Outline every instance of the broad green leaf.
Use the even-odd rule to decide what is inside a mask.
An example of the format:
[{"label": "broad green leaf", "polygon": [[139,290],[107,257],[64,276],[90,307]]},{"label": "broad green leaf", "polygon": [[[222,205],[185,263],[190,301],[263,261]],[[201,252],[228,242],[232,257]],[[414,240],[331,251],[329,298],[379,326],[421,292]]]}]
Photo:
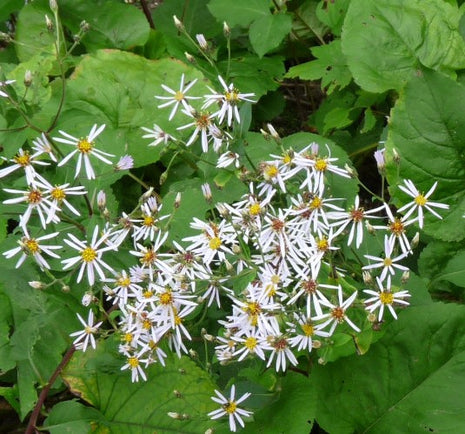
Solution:
[{"label": "broad green leaf", "polygon": [[337,36],[341,36],[341,31],[345,16],[351,0],[333,0],[331,1],[321,0],[317,8],[316,13],[319,20],[330,28],[332,33]]},{"label": "broad green leaf", "polygon": [[465,43],[458,30],[460,16],[457,9],[441,0],[352,0],[344,24],[342,36],[342,49],[347,58],[348,64],[356,83],[366,90],[373,92],[381,92],[391,89],[401,89],[407,81],[418,74],[422,66],[451,73],[455,69],[465,68]]},{"label": "broad green leaf", "polygon": [[[432,202],[442,202],[450,205],[450,210],[437,209],[439,214],[443,216],[444,221],[432,216],[425,208],[425,220],[424,231],[430,236],[447,241],[457,241],[465,238],[465,221],[462,217],[465,210],[465,195],[463,187],[465,178],[465,87],[434,71],[424,71],[421,76],[414,79],[407,85],[405,91],[397,102],[390,119],[390,128],[386,146],[390,162],[387,168],[387,176],[391,189],[392,198],[397,206],[410,202],[412,198],[393,186],[402,183],[402,179],[411,179],[420,192],[426,193],[437,180],[439,186],[429,199]],[[392,160],[392,151],[394,147],[400,156],[399,167]]]},{"label": "broad green leaf", "polygon": [[39,0],[26,4],[21,10],[18,16],[18,20],[16,24],[16,30],[15,39],[17,42],[15,45],[17,55],[20,61],[25,62],[30,60],[33,56],[42,54],[44,52],[50,54],[55,54],[55,48],[54,46],[55,38],[54,34],[47,29],[45,18],[45,14],[53,21],[53,14],[49,7],[49,2],[45,0]]},{"label": "broad green leaf", "polygon": [[244,434],[263,433],[295,434],[296,433],[308,433],[312,430],[313,420],[316,414],[317,396],[310,384],[309,378],[291,371],[289,371],[286,376],[282,377],[276,389],[280,392],[276,397],[275,401],[265,406],[262,410],[255,412],[254,416],[255,422],[247,424],[243,432]]},{"label": "broad green leaf", "polygon": [[269,3],[267,0],[237,0],[232,2],[229,0],[209,0],[208,8],[213,15],[218,21],[222,22],[226,21],[230,27],[239,26],[246,27],[255,20],[270,14]]},{"label": "broad green leaf", "polygon": [[103,47],[108,48],[129,49],[135,46],[139,46],[144,45],[148,38],[150,29],[149,24],[142,11],[133,5],[117,2],[110,0],[95,0],[91,2],[81,2],[73,0],[59,0],[59,10],[60,16],[64,24],[68,27],[76,34],[79,32],[80,25],[83,20],[90,24],[90,29],[85,35],[82,40],[83,45],[90,51],[94,51]]},{"label": "broad green leaf", "polygon": [[[215,386],[206,372],[202,370],[193,362],[186,357],[179,359],[170,357],[166,361],[166,368],[159,364],[151,365],[147,370],[147,382],[131,383],[131,373],[120,369],[126,361],[116,356],[116,346],[107,342],[99,344],[96,350],[76,353],[62,374],[71,391],[90,404],[102,414],[103,418],[93,421],[93,426],[100,429],[105,428],[115,434],[136,433],[140,434],[156,432],[162,434],[170,432],[189,433],[197,434],[219,424],[208,419],[207,413],[215,409],[216,405],[211,399]],[[188,415],[188,420],[175,420],[168,416],[168,411]]]},{"label": "broad green leaf", "polygon": [[346,59],[342,52],[340,40],[336,40],[326,45],[312,47],[311,51],[316,59],[290,68],[285,77],[291,78],[298,77],[304,80],[315,80],[322,79],[321,84],[323,88],[327,88],[327,93],[330,94],[338,87],[342,89],[348,85],[352,80],[352,76],[348,68]]},{"label": "broad green leaf", "polygon": [[251,25],[249,31],[249,37],[253,48],[260,58],[265,54],[278,47],[283,40],[289,33],[292,27],[292,20],[290,16],[282,13],[274,15],[270,14],[262,17],[254,21]]},{"label": "broad green leaf", "polygon": [[465,249],[456,243],[448,243],[436,241],[428,244],[421,254],[419,261],[419,268],[422,275],[430,277],[430,286],[431,290],[435,290],[440,281],[446,280],[460,287],[465,287]]},{"label": "broad green leaf", "polygon": [[465,391],[463,373],[465,358],[464,320],[465,307],[451,304],[432,303],[428,305],[409,308],[399,316],[399,320],[391,325],[382,339],[372,346],[369,352],[363,356],[352,356],[324,366],[316,366],[311,374],[312,387],[316,388],[318,403],[316,420],[321,427],[332,434],[359,432],[371,433],[392,432],[462,432],[465,428]]},{"label": "broad green leaf", "polygon": [[94,408],[86,406],[76,401],[63,401],[55,405],[51,410],[45,422],[45,426],[50,433],[60,434],[66,432],[70,433],[91,432],[92,428],[92,422],[105,419],[99,411]]}]

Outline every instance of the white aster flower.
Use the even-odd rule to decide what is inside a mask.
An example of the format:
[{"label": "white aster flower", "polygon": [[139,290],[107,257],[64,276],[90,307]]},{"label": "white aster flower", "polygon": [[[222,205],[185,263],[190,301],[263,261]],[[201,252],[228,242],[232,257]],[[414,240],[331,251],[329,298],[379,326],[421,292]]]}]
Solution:
[{"label": "white aster flower", "polygon": [[170,141],[176,141],[176,139],[164,131],[156,124],[154,124],[153,129],[151,129],[144,127],[140,127],[149,134],[142,135],[143,138],[153,139],[155,140],[148,145],[149,146],[156,146],[161,143],[164,143],[165,145]]},{"label": "white aster flower", "polygon": [[55,245],[43,245],[42,241],[54,238],[60,233],[56,232],[35,238],[30,237],[26,229],[24,227],[24,236],[18,242],[20,246],[2,253],[8,259],[21,252],[22,253],[16,265],[16,269],[20,267],[28,256],[32,256],[39,265],[41,269],[50,269],[50,266],[42,255],[44,253],[54,258],[59,258],[59,256],[52,251],[54,250],[61,249],[63,246]]},{"label": "white aster flower", "polygon": [[245,424],[241,417],[249,417],[254,413],[243,409],[238,406],[238,405],[247,399],[251,394],[250,392],[244,394],[238,399],[235,398],[235,385],[232,385],[231,388],[229,398],[227,398],[216,389],[214,394],[218,395],[211,398],[212,400],[221,405],[221,408],[208,413],[211,419],[217,419],[224,416],[228,416],[229,420],[230,431],[235,432],[237,428],[236,421],[244,428]]},{"label": "white aster flower", "polygon": [[440,219],[443,218],[432,208],[448,209],[450,205],[428,201],[438,184],[437,180],[426,194],[420,193],[411,180],[405,179],[404,182],[405,186],[400,184],[398,188],[413,198],[413,200],[400,208],[397,212],[402,213],[407,210],[404,216],[404,219],[408,219],[416,210],[418,214],[416,219],[419,223],[419,227],[423,229],[424,219],[423,207],[425,208],[435,216]]},{"label": "white aster flower", "polygon": [[408,267],[395,263],[403,259],[407,256],[406,252],[393,258],[392,255],[394,248],[395,240],[391,238],[387,235],[385,235],[384,246],[385,251],[384,254],[384,258],[377,257],[370,255],[363,255],[368,259],[376,262],[372,264],[362,267],[363,270],[368,270],[378,268],[382,268],[381,274],[379,278],[382,283],[388,274],[394,275],[396,269],[403,271],[407,271]]},{"label": "white aster flower", "polygon": [[137,354],[128,357],[126,364],[122,366],[121,370],[130,369],[131,371],[131,378],[132,382],[139,382],[139,375],[144,381],[148,380],[145,373],[141,366],[141,362],[145,362],[145,360],[141,359],[142,354],[147,350],[145,348]]},{"label": "white aster flower", "polygon": [[191,127],[195,127],[194,131],[189,139],[186,143],[187,147],[193,144],[199,135],[200,133],[202,150],[205,154],[208,150],[208,144],[211,138],[213,137],[210,131],[213,124],[212,119],[214,116],[207,112],[198,112],[195,110],[182,110],[186,115],[194,119],[194,121],[182,126],[177,128],[177,130],[181,130],[186,129]]},{"label": "white aster flower", "polygon": [[226,117],[228,127],[231,126],[233,118],[240,124],[240,117],[238,107],[238,103],[241,101],[247,101],[252,103],[257,102],[249,98],[254,96],[254,93],[240,93],[238,89],[234,87],[233,82],[228,86],[222,77],[218,75],[218,79],[223,88],[223,93],[219,93],[209,87],[209,90],[213,93],[210,95],[205,95],[205,102],[202,108],[204,109],[215,103],[219,103],[220,109],[213,115],[218,118],[218,122],[221,124]]},{"label": "white aster flower", "polygon": [[96,347],[96,343],[94,335],[97,331],[102,322],[94,323],[94,315],[92,310],[89,310],[88,319],[86,323],[79,313],[77,315],[79,320],[84,327],[84,329],[70,334],[71,337],[76,337],[73,343],[77,349],[85,352],[89,344],[95,349]]},{"label": "white aster flower", "polygon": [[290,348],[290,342],[288,338],[284,335],[272,337],[270,344],[272,351],[270,357],[266,366],[269,367],[273,362],[275,355],[276,357],[276,363],[275,368],[278,373],[281,369],[284,373],[286,370],[286,365],[288,360],[292,365],[296,366],[298,362],[296,358]]},{"label": "white aster flower", "polygon": [[321,300],[321,305],[322,304],[330,308],[330,312],[320,315],[313,317],[314,321],[325,320],[321,325],[321,329],[329,325],[330,325],[329,335],[332,335],[337,325],[346,322],[353,329],[358,332],[360,332],[360,328],[353,323],[346,315],[346,311],[349,307],[354,301],[357,296],[357,291],[353,292],[351,296],[344,301],[343,298],[343,294],[341,285],[338,285],[338,304],[334,304],[328,301],[327,299]]},{"label": "white aster flower", "polygon": [[228,167],[233,164],[237,168],[241,167],[240,166],[240,158],[239,154],[232,152],[228,151],[220,155],[218,159],[216,167],[219,168],[224,168]]},{"label": "white aster flower", "polygon": [[132,156],[130,155],[123,155],[116,164],[115,167],[115,171],[128,170],[134,167],[134,160]]},{"label": "white aster flower", "polygon": [[32,149],[33,149],[38,152],[37,153],[36,155],[47,154],[53,162],[57,163],[57,159],[53,151],[53,149],[47,138],[44,133],[41,133],[41,137],[39,137],[33,140],[33,144]]},{"label": "white aster flower", "polygon": [[115,272],[111,267],[102,260],[102,253],[108,250],[115,250],[115,246],[111,245],[99,248],[101,244],[108,241],[107,235],[105,235],[98,239],[99,231],[98,225],[94,229],[92,239],[90,244],[80,240],[72,234],[68,234],[70,240],[66,239],[63,241],[68,245],[79,252],[79,255],[68,259],[62,260],[63,269],[67,270],[80,262],[80,267],[77,279],[77,284],[81,281],[84,273],[87,269],[87,276],[89,285],[93,285],[95,281],[95,273],[96,271],[101,281],[105,281],[106,278],[103,269],[105,269],[113,273]]},{"label": "white aster flower", "polygon": [[113,163],[110,160],[104,157],[114,157],[114,155],[102,151],[95,148],[95,140],[104,129],[106,125],[104,124],[98,127],[97,124],[94,124],[88,136],[84,138],[77,138],[61,130],[58,132],[65,138],[59,137],[52,138],[57,142],[69,145],[76,148],[64,158],[58,165],[59,167],[65,165],[74,155],[78,153],[78,159],[76,167],[75,178],[79,175],[83,161],[86,173],[88,179],[95,179],[95,174],[89,156],[91,155],[103,162],[110,165]]},{"label": "white aster flower", "polygon": [[0,169],[0,179],[12,173],[18,169],[23,168],[25,172],[27,184],[29,185],[33,184],[37,175],[35,170],[33,166],[35,164],[44,166],[45,165],[49,165],[49,163],[37,160],[36,157],[40,155],[39,151],[31,156],[28,151],[24,151],[20,148],[16,156],[11,159],[6,161],[14,163],[13,165]]},{"label": "white aster flower", "polygon": [[163,89],[167,92],[173,96],[155,96],[155,98],[168,101],[159,105],[158,108],[163,108],[168,106],[173,105],[172,109],[169,116],[169,120],[172,120],[180,104],[187,112],[191,112],[191,107],[188,102],[188,100],[193,99],[199,99],[200,97],[187,96],[186,94],[194,85],[198,81],[195,79],[185,86],[184,85],[185,77],[182,73],[179,89],[176,91],[163,84],[161,85]]},{"label": "white aster flower", "polygon": [[395,304],[404,305],[409,305],[409,302],[403,299],[411,296],[407,290],[392,292],[391,287],[391,279],[389,275],[385,287],[381,280],[377,276],[376,280],[380,291],[375,291],[367,289],[363,291],[367,294],[373,296],[365,301],[366,309],[371,313],[378,309],[379,309],[378,317],[378,321],[382,321],[383,316],[386,305],[393,317],[397,320],[397,316],[393,307]]},{"label": "white aster flower", "polygon": [[296,323],[288,323],[289,328],[289,333],[296,335],[289,339],[289,343],[291,347],[297,347],[298,351],[305,349],[309,352],[311,352],[313,348],[313,340],[314,336],[329,337],[330,334],[321,330],[323,328],[321,324],[317,325],[311,320],[311,318],[305,315],[299,315],[294,312],[294,319]]}]

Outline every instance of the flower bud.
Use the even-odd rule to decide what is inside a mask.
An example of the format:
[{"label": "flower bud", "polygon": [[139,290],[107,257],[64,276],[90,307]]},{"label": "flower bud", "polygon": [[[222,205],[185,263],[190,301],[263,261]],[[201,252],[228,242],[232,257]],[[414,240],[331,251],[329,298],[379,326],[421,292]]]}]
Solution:
[{"label": "flower bud", "polygon": [[383,149],[375,151],[374,153],[374,157],[376,161],[377,166],[380,173],[383,173],[385,169],[385,158],[384,154],[385,150],[383,147]]},{"label": "flower bud", "polygon": [[57,12],[58,10],[58,6],[56,0],[49,0],[49,5],[50,9],[54,12]]},{"label": "flower bud", "polygon": [[417,247],[419,243],[420,236],[419,232],[416,232],[416,233],[412,240],[411,244],[411,248],[413,249]]},{"label": "flower bud", "polygon": [[395,148],[392,149],[393,153],[393,161],[396,162],[394,163],[398,165],[400,164],[400,160],[401,160],[400,156]]},{"label": "flower bud", "polygon": [[174,23],[177,29],[181,31],[185,31],[183,30],[185,29],[183,23],[178,19],[176,15],[173,15],[173,17]]},{"label": "flower bud", "polygon": [[344,166],[344,168],[347,172],[351,178],[355,178],[357,177],[353,168],[351,167],[346,163]]},{"label": "flower bud", "polygon": [[203,51],[207,51],[209,47],[204,35],[202,34],[198,34],[196,36],[197,42],[198,42],[200,47]]},{"label": "flower bud", "polygon": [[366,285],[371,285],[373,283],[373,279],[371,273],[369,271],[365,270],[364,270],[362,274],[363,280]]},{"label": "flower bud", "polygon": [[401,283],[405,285],[408,281],[410,277],[410,272],[411,271],[407,270],[405,271],[404,271],[401,277]]},{"label": "flower bud", "polygon": [[32,83],[32,74],[30,70],[26,70],[24,77],[24,85],[29,88]]},{"label": "flower bud", "polygon": [[54,30],[54,25],[53,23],[48,16],[49,15],[45,15],[45,20],[47,29],[51,32]]},{"label": "flower bud", "polygon": [[166,181],[168,176],[168,172],[167,171],[163,172],[160,176],[159,181],[160,186],[164,184]]},{"label": "flower bud", "polygon": [[174,203],[174,208],[176,208],[176,209],[180,207],[181,201],[181,192],[178,192],[176,195]]},{"label": "flower bud", "polygon": [[376,231],[374,227],[367,221],[369,220],[366,220],[365,223],[366,228],[368,232],[372,235],[374,235]]},{"label": "flower bud", "polygon": [[271,135],[275,141],[280,142],[281,140],[280,136],[279,135],[275,129],[272,125],[273,124],[268,123],[267,126],[268,129]]},{"label": "flower bud", "polygon": [[28,283],[30,287],[34,288],[35,289],[44,289],[46,285],[43,283],[39,281],[29,281]]},{"label": "flower bud", "polygon": [[174,412],[168,412],[167,415],[171,418],[175,419],[176,420],[180,420],[182,419],[182,415],[180,413]]},{"label": "flower bud", "polygon": [[321,341],[317,340],[313,340],[312,343],[312,348],[318,349],[321,348]]},{"label": "flower bud", "polygon": [[102,211],[105,209],[106,203],[106,193],[102,190],[100,190],[97,195],[97,204],[100,211]]},{"label": "flower bud", "polygon": [[231,29],[230,28],[226,22],[225,20],[223,23],[223,32],[225,37],[228,38],[229,38],[231,33]]},{"label": "flower bud", "polygon": [[374,323],[377,319],[376,315],[374,313],[370,313],[367,315],[367,319],[370,323]]},{"label": "flower bud", "polygon": [[181,398],[183,397],[182,393],[177,390],[174,390],[173,393],[174,394],[176,398]]},{"label": "flower bud", "polygon": [[191,53],[185,52],[184,54],[188,62],[193,64],[196,63],[195,57],[190,54]]},{"label": "flower bud", "polygon": [[88,307],[92,302],[94,298],[93,294],[89,292],[86,292],[82,298],[81,303],[83,306]]},{"label": "flower bud", "polygon": [[90,25],[87,21],[83,20],[82,22],[81,20],[80,27],[81,31],[85,33],[89,31],[90,29]]},{"label": "flower bud", "polygon": [[206,184],[202,184],[201,189],[204,197],[207,202],[211,202],[212,200],[212,194],[210,186],[208,183],[204,183]]}]

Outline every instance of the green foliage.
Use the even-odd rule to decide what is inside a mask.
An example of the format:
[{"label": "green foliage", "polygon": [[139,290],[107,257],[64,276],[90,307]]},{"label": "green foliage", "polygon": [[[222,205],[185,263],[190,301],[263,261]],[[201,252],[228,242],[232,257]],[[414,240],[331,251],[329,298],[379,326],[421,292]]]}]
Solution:
[{"label": "green foliage", "polygon": [[400,90],[407,82],[418,74],[423,66],[451,74],[453,70],[465,67],[465,43],[458,30],[459,14],[457,8],[446,4],[441,0],[385,0],[353,0],[350,4],[344,24],[342,36],[342,49],[357,84],[371,92],[383,92],[390,89]]},{"label": "green foliage", "polygon": [[321,427],[331,433],[404,431],[407,427],[412,432],[442,432],[463,430],[464,410],[462,403],[464,396],[463,378],[461,374],[464,358],[465,342],[462,336],[464,310],[462,306],[435,304],[409,309],[364,356],[353,356],[325,366],[317,366],[312,373],[311,386],[315,388],[318,395],[316,418]]}]

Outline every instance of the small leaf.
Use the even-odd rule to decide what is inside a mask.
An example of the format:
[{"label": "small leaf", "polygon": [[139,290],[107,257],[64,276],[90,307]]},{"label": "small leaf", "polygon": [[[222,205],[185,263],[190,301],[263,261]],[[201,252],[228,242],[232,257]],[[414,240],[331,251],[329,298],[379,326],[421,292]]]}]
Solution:
[{"label": "small leaf", "polygon": [[236,0],[232,2],[229,0],[211,0],[208,5],[208,8],[214,17],[221,22],[226,21],[229,26],[232,27],[236,26],[246,27],[253,21],[269,14],[269,2],[266,0]]},{"label": "small leaf", "polygon": [[270,51],[278,47],[281,42],[289,33],[292,27],[292,20],[290,16],[282,13],[274,15],[269,14],[254,21],[250,27],[249,36],[252,46],[260,58]]}]

